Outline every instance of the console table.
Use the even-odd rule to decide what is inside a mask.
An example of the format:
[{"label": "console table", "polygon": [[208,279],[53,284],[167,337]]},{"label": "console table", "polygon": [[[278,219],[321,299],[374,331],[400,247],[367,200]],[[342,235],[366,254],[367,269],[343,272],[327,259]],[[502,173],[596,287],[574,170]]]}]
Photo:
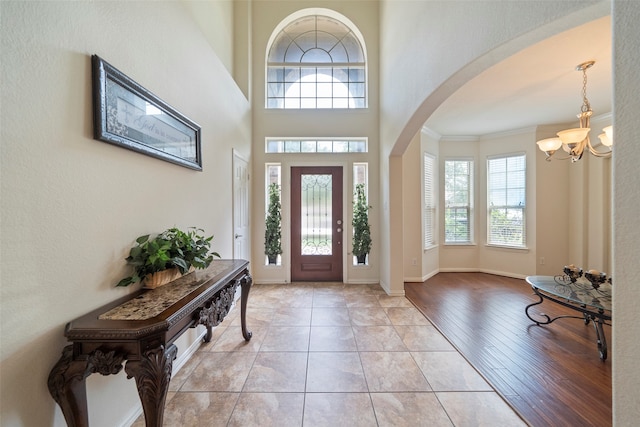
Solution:
[{"label": "console table", "polygon": [[[581,278],[573,281],[567,276],[559,276],[532,276],[526,277],[526,281],[530,284],[534,292],[540,300],[528,305],[525,309],[526,316],[538,325],[547,325],[560,318],[578,318],[584,320],[586,326],[592,320],[596,332],[597,344],[601,360],[607,360],[607,344],[602,325],[611,325],[606,322],[612,319],[611,297],[612,293],[610,283],[603,283],[596,287],[586,280]],[[539,314],[544,320],[534,319],[529,312],[529,308],[542,303],[544,299],[554,302],[582,313],[582,317],[565,315],[552,318],[545,314]]]},{"label": "console table", "polygon": [[246,326],[246,306],[252,281],[248,268],[248,260],[214,260],[207,269],[195,271],[173,282],[152,290],[141,290],[112,302],[68,323],[65,329],[65,336],[72,343],[63,349],[62,356],[51,371],[48,380],[49,392],[61,408],[69,427],[88,427],[88,417],[85,379],[94,372],[104,375],[117,374],[124,368],[128,378],[135,378],[144,413],[147,427],[160,427],[163,423],[164,407],[173,364],[177,351],[174,341],[187,329],[202,325],[206,327],[205,343],[212,338],[212,328],[220,323],[228,313],[233,303],[237,287],[241,286],[241,318],[242,334],[245,340],[251,340],[251,335]]}]

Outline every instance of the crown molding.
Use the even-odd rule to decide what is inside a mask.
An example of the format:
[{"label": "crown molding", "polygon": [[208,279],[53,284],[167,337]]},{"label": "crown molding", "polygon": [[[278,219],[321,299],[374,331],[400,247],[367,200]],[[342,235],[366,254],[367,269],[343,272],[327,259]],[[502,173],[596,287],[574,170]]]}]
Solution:
[{"label": "crown molding", "polygon": [[434,138],[432,139],[440,140],[442,137],[442,135],[433,130],[429,128],[425,125],[423,125],[421,131],[429,137]]},{"label": "crown molding", "polygon": [[484,135],[481,136],[481,139],[491,139],[504,137],[524,134],[531,133],[535,133],[538,126],[531,126],[529,127],[521,128],[493,133]]},{"label": "crown molding", "polygon": [[453,135],[449,136],[442,136],[441,140],[439,141],[446,142],[476,142],[480,140],[480,137],[476,136],[462,136],[464,135],[457,136]]}]

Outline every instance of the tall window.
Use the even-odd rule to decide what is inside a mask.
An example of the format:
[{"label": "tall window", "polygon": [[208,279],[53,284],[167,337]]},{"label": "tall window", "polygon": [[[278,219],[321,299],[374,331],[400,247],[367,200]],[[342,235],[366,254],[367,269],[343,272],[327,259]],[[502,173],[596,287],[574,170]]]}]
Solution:
[{"label": "tall window", "polygon": [[526,223],[525,219],[526,197],[526,157],[524,153],[514,155],[488,158],[487,162],[488,206],[488,235],[487,240],[488,244],[503,246],[522,248],[526,247]]},{"label": "tall window", "polygon": [[358,184],[363,184],[365,187],[365,189],[368,189],[368,163],[364,162],[360,163],[353,163],[353,185],[354,187],[353,190],[355,194],[355,189]]},{"label": "tall window", "polygon": [[473,160],[466,159],[462,160],[445,160],[444,187],[445,209],[445,243],[454,244],[467,244],[472,243],[472,227],[473,223],[472,219],[473,207]]},{"label": "tall window", "polygon": [[[368,209],[361,210],[357,208],[358,197],[357,196],[357,190],[359,186],[362,187],[365,200],[368,200],[368,163],[364,162],[353,164],[353,208],[354,222],[351,223],[354,227],[353,232],[354,250],[356,245],[356,237],[362,243],[358,246],[361,248],[365,246],[368,239],[370,243],[370,227],[367,227],[363,224],[369,224],[369,216]],[[361,265],[362,261],[358,262],[358,257],[354,255],[352,258],[353,265]],[[359,231],[354,230],[357,222],[359,225]],[[367,257],[364,262],[365,265],[368,264]]]},{"label": "tall window", "polygon": [[281,167],[280,163],[268,163],[265,165],[266,175],[266,182],[265,195],[268,195],[267,190],[270,184],[275,184],[281,187]]},{"label": "tall window", "polygon": [[316,109],[329,108],[366,108],[366,59],[361,39],[351,28],[336,19],[321,15],[311,15],[296,20],[288,25],[275,36],[268,50],[266,77],[266,108]]},{"label": "tall window", "polygon": [[[282,261],[281,232],[281,196],[281,165],[278,163],[266,163],[265,166],[265,265],[281,265]],[[277,195],[277,203],[270,207],[272,186],[275,186]],[[272,243],[267,244],[267,241]]]},{"label": "tall window", "polygon": [[435,245],[435,235],[436,209],[434,183],[435,169],[435,157],[424,152],[423,168],[424,178],[424,248],[426,249]]}]

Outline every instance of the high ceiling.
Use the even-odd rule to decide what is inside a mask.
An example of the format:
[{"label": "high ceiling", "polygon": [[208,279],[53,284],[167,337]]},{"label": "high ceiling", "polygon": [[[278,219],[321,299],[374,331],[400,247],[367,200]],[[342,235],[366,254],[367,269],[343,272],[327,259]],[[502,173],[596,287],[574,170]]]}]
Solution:
[{"label": "high ceiling", "polygon": [[488,69],[466,84],[444,102],[425,123],[426,127],[443,136],[478,136],[539,125],[575,122],[578,128],[577,116],[582,105],[582,72],[574,70],[578,64],[591,60],[597,61],[587,72],[587,96],[595,117],[612,112],[612,81],[611,26],[610,15],[561,33],[519,52],[511,57]]}]

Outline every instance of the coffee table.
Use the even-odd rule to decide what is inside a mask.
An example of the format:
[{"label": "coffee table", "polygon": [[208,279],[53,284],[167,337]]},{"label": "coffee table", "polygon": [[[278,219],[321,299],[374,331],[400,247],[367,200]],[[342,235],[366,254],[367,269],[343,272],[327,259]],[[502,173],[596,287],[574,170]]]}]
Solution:
[{"label": "coffee table", "polygon": [[[587,326],[592,321],[597,337],[597,345],[601,360],[606,360],[608,350],[603,325],[612,326],[607,322],[612,320],[612,289],[610,283],[603,283],[595,286],[584,278],[579,278],[573,282],[568,276],[560,275],[558,276],[529,276],[525,279],[531,286],[535,294],[539,297],[539,301],[529,304],[525,309],[525,313],[529,319],[538,325],[546,325],[562,318],[578,318],[583,320]],[[531,307],[541,304],[545,299],[582,313],[582,316],[561,315],[553,318],[543,313],[533,314],[536,318],[532,317],[529,311]]]}]

